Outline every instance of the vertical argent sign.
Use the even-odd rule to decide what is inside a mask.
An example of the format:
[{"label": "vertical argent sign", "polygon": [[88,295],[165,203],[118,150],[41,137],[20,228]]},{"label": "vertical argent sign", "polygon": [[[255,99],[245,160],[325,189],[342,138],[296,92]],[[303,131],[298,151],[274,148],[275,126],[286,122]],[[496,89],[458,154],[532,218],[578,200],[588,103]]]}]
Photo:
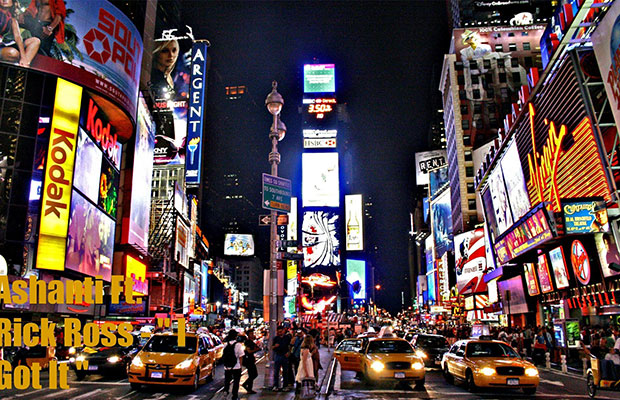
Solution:
[{"label": "vertical argent sign", "polygon": [[198,41],[193,44],[191,63],[191,70],[190,91],[188,113],[188,129],[186,149],[186,184],[189,186],[199,186],[201,175],[202,128],[204,112],[204,103],[206,80],[207,41]]}]

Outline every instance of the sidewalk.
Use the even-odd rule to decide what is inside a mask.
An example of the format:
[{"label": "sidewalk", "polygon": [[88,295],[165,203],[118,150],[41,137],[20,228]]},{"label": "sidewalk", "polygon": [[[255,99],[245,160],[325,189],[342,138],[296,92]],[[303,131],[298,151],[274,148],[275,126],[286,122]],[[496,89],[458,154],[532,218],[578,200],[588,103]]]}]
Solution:
[{"label": "sidewalk", "polygon": [[[254,382],[254,390],[258,392],[258,394],[248,395],[241,386],[239,390],[239,397],[242,398],[251,400],[258,399],[273,399],[286,400],[295,398],[295,391],[293,390],[289,392],[275,392],[269,389],[264,389],[264,383],[266,364],[266,358],[262,357],[257,365],[258,376]],[[328,373],[334,349],[322,346],[319,350],[322,368],[319,372],[319,376],[317,382],[317,397],[320,390],[320,386],[323,382],[326,373]],[[227,395],[220,389],[212,399],[213,400],[223,400],[228,398],[232,395]],[[244,369],[241,381],[242,384],[247,377],[246,371]]]}]

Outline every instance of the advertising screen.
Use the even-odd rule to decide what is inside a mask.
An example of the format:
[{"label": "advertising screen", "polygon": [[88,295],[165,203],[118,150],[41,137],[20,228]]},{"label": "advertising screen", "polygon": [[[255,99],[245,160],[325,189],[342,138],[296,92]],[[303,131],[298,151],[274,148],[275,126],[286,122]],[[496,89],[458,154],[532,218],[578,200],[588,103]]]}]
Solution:
[{"label": "advertising screen", "polygon": [[[338,126],[337,101],[334,97],[321,97],[317,98],[304,98],[302,101],[302,110],[303,130],[317,130],[323,132],[328,131],[337,130]],[[320,139],[320,137],[316,137],[313,139]]]},{"label": "advertising screen", "polygon": [[125,277],[130,277],[134,280],[133,289],[134,295],[140,296],[148,294],[148,284],[146,276],[146,266],[141,260],[137,259],[130,255],[126,255],[126,264]]},{"label": "advertising screen", "polygon": [[506,151],[502,158],[500,163],[506,187],[506,192],[509,194],[508,198],[514,221],[517,221],[531,209],[531,206],[526,187],[517,147],[516,143],[513,141]]},{"label": "advertising screen", "polygon": [[304,93],[335,93],[335,64],[304,64]]},{"label": "advertising screen", "polygon": [[362,260],[355,260],[347,259],[347,265],[346,280],[350,285],[350,289],[354,300],[366,300],[366,262]]},{"label": "advertising screen", "polygon": [[120,173],[108,160],[104,158],[101,170],[101,174],[99,182],[99,195],[98,206],[115,219],[117,210],[118,194],[120,178]]},{"label": "advertising screen", "polygon": [[447,251],[451,251],[453,248],[453,235],[450,196],[450,190],[445,190],[440,196],[431,203],[432,234],[434,239],[435,258],[439,258]]},{"label": "advertising screen", "polygon": [[608,278],[613,276],[620,275],[620,254],[617,243],[614,237],[611,233],[604,233],[600,234],[596,234],[595,237],[596,245],[601,265],[602,272],[604,277]]},{"label": "advertising screen", "polygon": [[449,167],[446,166],[433,169],[428,172],[429,182],[429,188],[431,201],[436,198],[437,194],[445,187],[449,184],[448,169]]},{"label": "advertising screen", "polygon": [[445,253],[440,258],[436,260],[437,272],[437,290],[438,300],[445,301],[449,299],[450,295],[449,273],[448,268],[448,260],[447,253]]},{"label": "advertising screen", "polygon": [[431,305],[435,304],[437,302],[435,276],[436,271],[435,270],[431,270],[431,272],[427,272],[426,276],[427,278],[427,282],[428,300]]},{"label": "advertising screen", "polygon": [[189,227],[181,218],[177,217],[176,226],[175,256],[175,258],[180,264],[186,268],[190,267],[189,266],[189,255],[188,251],[189,245],[189,238],[190,232]]},{"label": "advertising screen", "polygon": [[565,227],[566,234],[577,233],[586,233],[609,232],[609,224],[607,210],[603,201],[589,200],[585,201],[573,200],[562,200],[562,209],[564,217]]},{"label": "advertising screen", "polygon": [[340,266],[340,243],[338,231],[339,227],[339,216],[337,213],[328,211],[307,211],[303,213],[302,232],[302,242],[304,254],[304,268],[313,268],[319,266]]},{"label": "advertising screen", "polygon": [[191,275],[184,271],[183,280],[183,314],[192,313],[195,308],[195,296],[196,298],[195,289],[195,280]]},{"label": "advertising screen", "polygon": [[541,254],[538,258],[537,269],[540,286],[542,292],[547,293],[553,291],[553,287],[549,270],[549,265],[545,254]]},{"label": "advertising screen", "polygon": [[297,210],[298,204],[297,197],[291,197],[291,210],[288,214],[287,236],[285,240],[294,241],[298,241],[298,215]]},{"label": "advertising screen", "polygon": [[538,282],[536,276],[535,267],[533,263],[524,263],[523,268],[524,266],[524,275],[529,295],[532,296],[539,295],[540,293]]},{"label": "advertising screen", "polygon": [[298,280],[297,261],[293,260],[287,260],[286,267],[287,289],[287,294],[290,296],[294,296],[297,294]]},{"label": "advertising screen", "polygon": [[498,233],[500,235],[508,229],[514,222],[510,206],[501,168],[495,168],[489,176],[489,191],[491,195],[494,216],[497,224]]},{"label": "advertising screen", "polygon": [[110,303],[108,306],[108,315],[131,316],[145,316],[147,311],[148,302],[144,301],[140,304],[130,304],[124,301],[119,302],[121,303]]},{"label": "advertising screen", "polygon": [[191,73],[189,103],[188,128],[187,144],[186,149],[186,183],[190,186],[197,186],[201,183],[202,139],[204,112],[204,99],[206,82],[207,56],[207,42],[201,41],[193,44],[191,56]]},{"label": "advertising screen", "polygon": [[429,184],[429,171],[445,166],[447,163],[447,155],[446,150],[432,150],[434,151],[421,152],[415,153],[416,175],[416,185],[424,185]]},{"label": "advertising screen", "polygon": [[498,292],[497,279],[493,279],[487,283],[489,299],[488,298],[489,304],[493,304],[498,302],[499,301]]},{"label": "advertising screen", "polygon": [[150,196],[139,195],[143,193],[148,193],[151,189],[153,166],[153,154],[155,138],[155,127],[147,108],[143,97],[140,97],[138,108],[137,128],[134,149],[134,158],[132,182],[131,201],[129,220],[124,220],[123,224],[128,223],[128,227],[123,228],[124,242],[132,244],[136,244],[144,248],[148,248],[148,243],[150,207]]},{"label": "advertising screen", "polygon": [[107,281],[111,279],[114,244],[115,224],[113,220],[91,203],[78,192],[74,190],[72,196],[70,218],[67,237],[66,256],[66,268],[76,271],[89,276],[102,276],[103,280]]},{"label": "advertising screen", "polygon": [[346,221],[346,251],[360,251],[364,249],[364,242],[363,240],[364,236],[363,225],[362,194],[358,194],[354,195],[345,195],[345,205],[346,207],[345,212],[347,220]]},{"label": "advertising screen", "polygon": [[484,229],[478,227],[478,229],[454,236],[454,240],[456,265],[456,274],[459,295],[463,295],[484,292],[487,290],[487,286],[483,279],[484,275],[487,271],[485,249]]},{"label": "advertising screen", "polygon": [[339,207],[339,168],[338,153],[302,153],[302,189],[303,207]]},{"label": "advertising screen", "polygon": [[583,243],[579,240],[574,240],[570,247],[570,257],[571,263],[575,277],[580,284],[585,286],[589,284],[592,274],[592,269],[588,253]]},{"label": "advertising screen", "polygon": [[529,311],[524,292],[524,291],[521,275],[504,281],[498,281],[498,291],[502,301],[504,314],[517,314],[526,313]]},{"label": "advertising screen", "polygon": [[255,248],[254,245],[254,240],[252,234],[226,234],[224,244],[224,254],[234,256],[253,256]]},{"label": "advertising screen", "polygon": [[561,246],[556,248],[549,251],[549,256],[555,279],[557,289],[563,289],[569,287],[570,283],[569,284],[568,272],[565,259],[563,250]]},{"label": "advertising screen", "polygon": [[74,182],[74,186],[79,190],[90,200],[94,202],[98,202],[99,192],[99,184],[103,155],[99,148],[84,130],[80,128],[79,131],[76,151],[75,168],[76,172]]},{"label": "advertising screen", "polygon": [[208,292],[209,275],[208,270],[208,261],[203,260],[201,264],[201,296],[202,298],[201,305],[204,305],[208,300],[209,293]]}]

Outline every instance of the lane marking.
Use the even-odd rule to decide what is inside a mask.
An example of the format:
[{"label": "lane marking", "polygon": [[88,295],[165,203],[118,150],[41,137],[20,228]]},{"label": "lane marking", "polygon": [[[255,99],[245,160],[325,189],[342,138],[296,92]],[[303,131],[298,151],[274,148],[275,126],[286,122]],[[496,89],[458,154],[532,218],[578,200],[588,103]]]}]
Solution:
[{"label": "lane marking", "polygon": [[17,394],[12,396],[12,398],[18,398],[31,395],[35,393],[47,390],[51,390],[48,388],[44,388],[40,389],[29,392]]},{"label": "lane marking", "polygon": [[121,397],[117,397],[116,400],[120,400],[128,398],[132,396],[137,393],[137,392],[133,390],[131,391],[125,395]]},{"label": "lane marking", "polygon": [[60,395],[62,396],[66,396],[67,394],[78,390],[77,388],[69,388],[71,389],[66,389],[62,390],[60,389],[53,393],[52,393],[42,397],[45,398],[50,398],[55,397]]},{"label": "lane marking", "polygon": [[564,387],[565,386],[564,383],[563,383],[559,381],[553,381],[541,378],[540,381],[541,383],[552,384],[550,385],[560,386]]},{"label": "lane marking", "polygon": [[96,389],[96,390],[89,392],[83,394],[76,397],[75,397],[70,398],[73,400],[79,400],[85,398],[90,397],[102,391],[102,389]]},{"label": "lane marking", "polygon": [[84,385],[92,385],[111,386],[127,386],[130,384],[127,382],[107,382],[87,381],[82,381],[78,382],[71,382],[71,384],[75,386]]}]

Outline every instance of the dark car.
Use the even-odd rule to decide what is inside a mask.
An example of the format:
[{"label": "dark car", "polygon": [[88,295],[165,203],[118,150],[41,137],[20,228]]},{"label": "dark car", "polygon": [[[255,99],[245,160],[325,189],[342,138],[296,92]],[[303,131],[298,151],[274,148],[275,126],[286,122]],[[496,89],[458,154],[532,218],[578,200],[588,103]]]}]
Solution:
[{"label": "dark car", "polygon": [[[122,346],[118,345],[107,347],[84,347],[71,363],[72,366],[75,371],[77,379],[80,380],[90,374],[112,375],[113,374],[121,375],[126,374],[127,365],[131,362],[134,356],[139,352],[143,345],[141,338],[139,334],[132,334],[133,342],[130,346]],[[76,362],[88,362],[87,368],[77,369]]]},{"label": "dark car", "polygon": [[450,346],[445,338],[441,335],[425,334],[417,334],[412,338],[411,343],[415,350],[417,355],[423,359],[426,366],[440,368],[443,354],[448,351]]}]

